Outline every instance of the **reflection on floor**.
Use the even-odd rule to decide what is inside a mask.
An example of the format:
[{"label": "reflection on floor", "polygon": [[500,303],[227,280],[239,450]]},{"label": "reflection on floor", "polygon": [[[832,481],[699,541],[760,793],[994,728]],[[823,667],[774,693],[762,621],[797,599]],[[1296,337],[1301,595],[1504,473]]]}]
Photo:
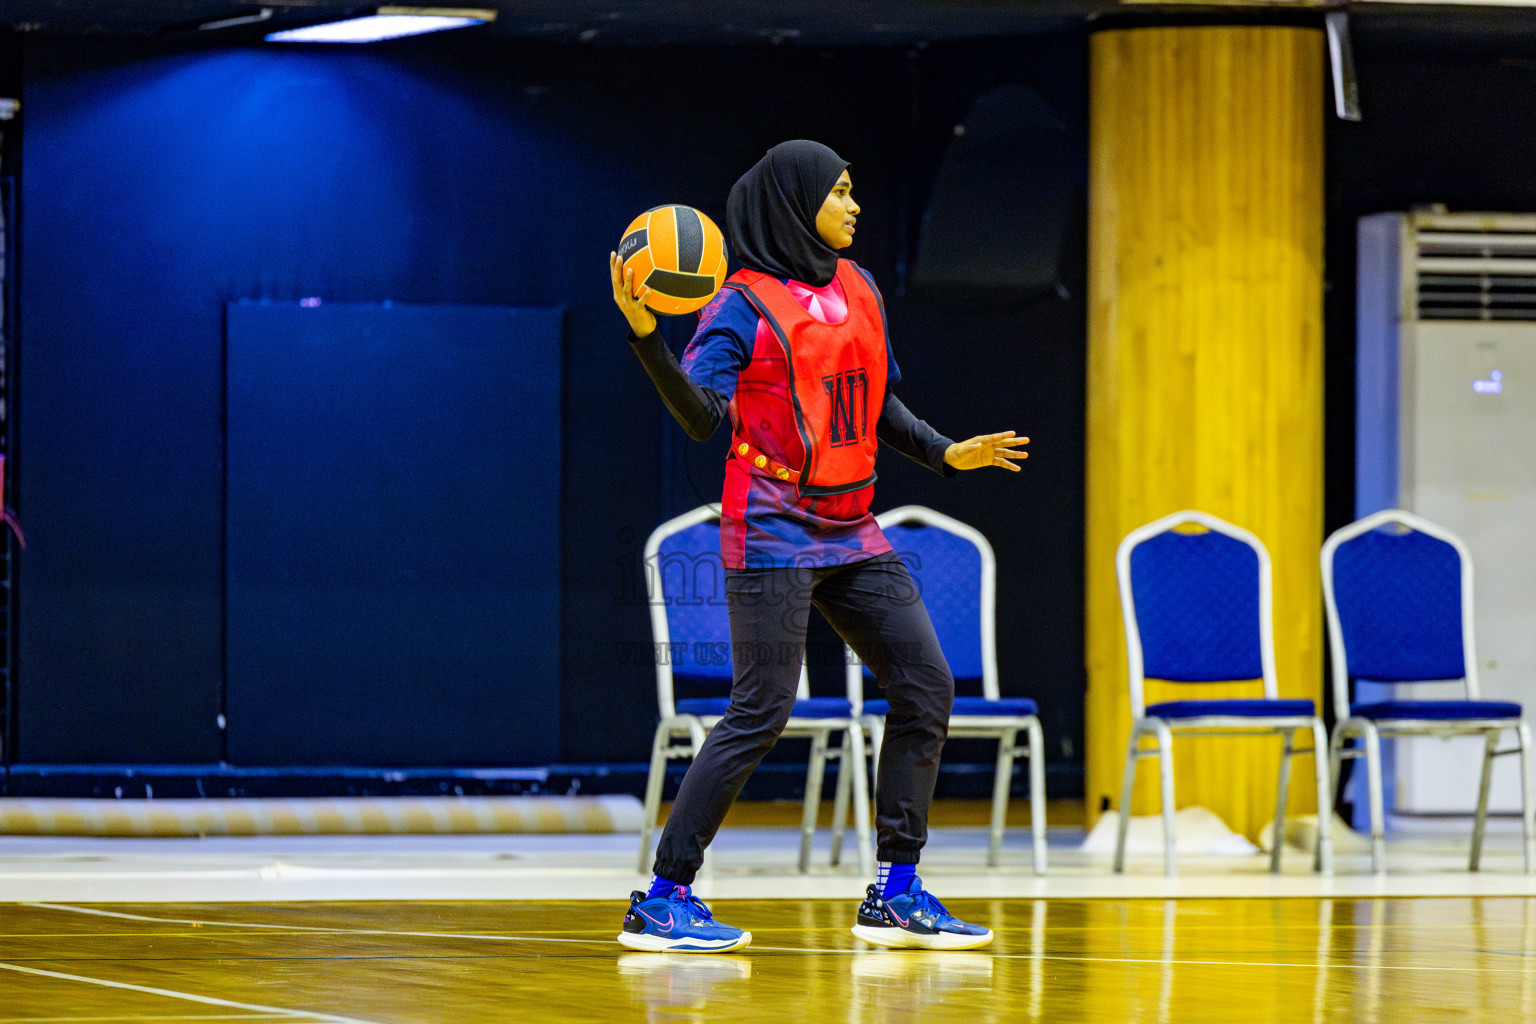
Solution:
[{"label": "reflection on floor", "polygon": [[1516,897],[1373,899],[1297,897],[1286,899],[976,899],[951,901],[951,910],[997,929],[999,941],[987,951],[940,954],[866,949],[849,934],[849,900],[720,900],[718,916],[752,929],[757,942],[741,955],[698,957],[627,952],[613,941],[619,915],[612,903],[524,902],[0,905],[0,1020],[10,1024],[73,1021],[285,1021],[297,1024],[490,1024],[498,1022],[714,1021],[939,1022],[1360,1022],[1536,1019],[1536,900]]}]

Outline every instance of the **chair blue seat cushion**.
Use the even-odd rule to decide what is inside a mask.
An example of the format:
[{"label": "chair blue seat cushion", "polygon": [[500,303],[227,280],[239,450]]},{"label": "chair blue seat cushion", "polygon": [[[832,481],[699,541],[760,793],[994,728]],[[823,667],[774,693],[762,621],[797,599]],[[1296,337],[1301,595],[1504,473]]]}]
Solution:
[{"label": "chair blue seat cushion", "polygon": [[[851,703],[844,698],[810,698],[795,701],[791,715],[800,718],[844,718],[852,716]],[[729,705],[729,698],[715,698],[694,698],[675,701],[675,708],[679,714],[689,714],[704,717],[724,716]]]},{"label": "chair blue seat cushion", "polygon": [[1518,703],[1498,701],[1462,701],[1389,701],[1358,704],[1351,707],[1352,716],[1375,720],[1444,720],[1509,719],[1520,718],[1523,707]]},{"label": "chair blue seat cushion", "polygon": [[[951,716],[974,716],[1023,717],[1037,714],[1038,706],[1034,700],[1027,698],[1004,698],[994,701],[981,697],[957,696],[954,700]],[[864,703],[864,713],[883,717],[889,714],[889,701],[876,700]]]},{"label": "chair blue seat cushion", "polygon": [[1037,714],[1039,705],[1031,698],[1001,698],[993,702],[983,697],[957,696],[954,700],[951,716],[992,716],[1023,717]]},{"label": "chair blue seat cushion", "polygon": [[1271,717],[1303,717],[1316,715],[1315,705],[1311,700],[1299,699],[1217,699],[1166,701],[1147,706],[1145,716],[1167,719],[1187,719],[1211,716],[1262,718]]}]

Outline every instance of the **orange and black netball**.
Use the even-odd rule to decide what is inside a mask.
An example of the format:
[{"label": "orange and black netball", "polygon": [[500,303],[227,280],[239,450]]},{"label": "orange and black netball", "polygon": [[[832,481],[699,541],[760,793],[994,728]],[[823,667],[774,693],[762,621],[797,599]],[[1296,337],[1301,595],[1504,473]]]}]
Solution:
[{"label": "orange and black netball", "polygon": [[726,279],[727,264],[722,233],[707,216],[689,206],[671,205],[653,208],[640,215],[624,231],[617,252],[625,270],[632,270],[635,290],[643,286],[651,289],[645,304],[656,314],[679,315],[699,310],[716,295]]}]

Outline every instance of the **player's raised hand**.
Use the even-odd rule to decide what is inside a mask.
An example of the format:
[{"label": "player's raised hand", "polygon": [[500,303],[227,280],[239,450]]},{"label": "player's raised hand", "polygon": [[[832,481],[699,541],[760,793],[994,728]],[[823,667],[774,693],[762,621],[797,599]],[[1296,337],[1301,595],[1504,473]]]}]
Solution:
[{"label": "player's raised hand", "polygon": [[624,269],[616,252],[610,252],[610,266],[614,301],[624,315],[636,337],[645,338],[657,329],[656,317],[644,304],[650,289],[642,286],[636,295],[633,286],[633,269]]},{"label": "player's raised hand", "polygon": [[1010,430],[976,437],[952,444],[945,453],[945,462],[956,469],[965,470],[995,466],[1016,472],[1020,469],[1013,461],[1028,458],[1028,452],[1016,449],[1029,442],[1029,437],[1015,437],[1015,432]]}]

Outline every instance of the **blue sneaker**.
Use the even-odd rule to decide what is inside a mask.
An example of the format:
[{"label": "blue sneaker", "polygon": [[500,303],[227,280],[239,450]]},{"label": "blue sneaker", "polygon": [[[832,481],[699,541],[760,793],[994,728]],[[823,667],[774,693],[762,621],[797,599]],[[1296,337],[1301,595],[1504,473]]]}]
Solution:
[{"label": "blue sneaker", "polygon": [[914,876],[906,892],[883,900],[877,885],[870,885],[858,913],[858,922],[852,929],[853,935],[869,943],[886,947],[936,950],[964,950],[988,946],[995,937],[990,929],[960,921],[948,913],[940,901],[923,889],[920,877]]},{"label": "blue sneaker", "polygon": [[743,948],[751,942],[751,933],[715,921],[706,905],[692,894],[687,886],[678,886],[669,893],[648,899],[643,891],[632,891],[629,911],[625,917],[618,941],[629,948],[646,951],[690,953],[723,953]]}]

